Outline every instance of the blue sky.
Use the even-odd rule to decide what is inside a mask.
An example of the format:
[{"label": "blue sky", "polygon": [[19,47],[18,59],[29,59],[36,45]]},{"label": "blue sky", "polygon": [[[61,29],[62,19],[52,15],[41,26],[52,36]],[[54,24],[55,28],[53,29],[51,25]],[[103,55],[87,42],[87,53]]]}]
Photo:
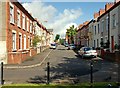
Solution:
[{"label": "blue sky", "polygon": [[61,13],[65,10],[63,9],[74,9],[81,8],[83,14],[76,20],[74,22],[78,24],[81,24],[85,21],[93,19],[93,16],[94,12],[98,12],[100,9],[101,7],[103,9],[106,3],[107,2],[46,2],[47,4],[52,5],[60,11],[58,12],[62,12]]},{"label": "blue sky", "polygon": [[[35,0],[31,1],[31,2],[27,0],[25,2],[25,0],[24,1],[23,5],[28,11],[28,12],[32,13],[33,17],[37,18],[45,27],[49,29],[50,28],[54,29],[55,36],[56,34],[60,34],[62,38],[63,37],[65,36],[66,29],[70,26],[74,24],[76,27],[80,24],[81,24],[86,21],[93,19],[94,12],[98,12],[100,9],[104,9],[105,7],[106,2],[56,2],[50,1],[52,2],[46,2],[42,0],[43,1]],[[23,0],[19,0],[19,1],[23,1]],[[47,21],[47,23],[44,22]],[[77,0],[73,0],[75,1]]]}]

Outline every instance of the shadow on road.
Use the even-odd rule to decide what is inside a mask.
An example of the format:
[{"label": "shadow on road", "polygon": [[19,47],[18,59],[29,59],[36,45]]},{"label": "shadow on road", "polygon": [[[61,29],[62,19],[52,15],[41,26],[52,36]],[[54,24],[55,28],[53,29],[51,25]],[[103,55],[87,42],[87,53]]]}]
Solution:
[{"label": "shadow on road", "polygon": [[[56,65],[58,66],[54,66],[50,68],[51,74],[52,75],[51,80],[60,79],[71,78],[76,79],[75,82],[76,80],[79,81],[78,79],[81,77],[79,76],[90,75],[90,65],[89,61],[84,61],[86,60],[83,61],[79,59],[81,58],[76,57],[78,58],[72,58],[64,57],[64,63],[60,63]],[[93,73],[98,71],[99,69],[100,68],[95,68],[93,71]],[[89,79],[88,77],[87,80]]]}]

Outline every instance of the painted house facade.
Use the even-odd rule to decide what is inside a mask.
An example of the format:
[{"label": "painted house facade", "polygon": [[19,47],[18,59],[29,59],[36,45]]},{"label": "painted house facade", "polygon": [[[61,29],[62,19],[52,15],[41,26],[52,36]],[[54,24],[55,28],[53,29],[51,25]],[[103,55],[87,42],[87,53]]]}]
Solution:
[{"label": "painted house facade", "polygon": [[[85,29],[88,29],[86,28],[85,27],[85,26],[80,29],[79,30],[78,32],[77,30],[77,34],[78,38],[80,38],[81,45],[87,46],[85,45],[96,48],[99,47],[103,47],[104,49],[108,49],[112,52],[114,52],[115,48],[115,45],[118,45],[119,47],[120,43],[120,29],[119,31],[120,25],[120,1],[118,0],[117,1],[117,2],[112,3],[108,3],[105,5],[105,9],[100,9],[99,12],[98,12],[94,14],[94,18],[92,22],[91,20],[89,24],[88,32],[86,31],[85,33]],[[86,40],[83,36],[86,36],[84,35],[88,35],[89,40],[89,44],[87,45],[87,43],[83,41],[87,41]],[[89,34],[86,34],[87,33]]]},{"label": "painted house facade", "polygon": [[93,44],[93,36],[94,38],[93,33],[94,28],[93,30],[94,26],[94,20],[91,20],[89,24],[88,34],[89,42],[88,46],[90,47],[94,47]]},{"label": "painted house facade", "polygon": [[[101,24],[101,28],[100,26],[101,30],[103,30],[103,34],[100,36],[103,38],[103,42],[105,47],[103,48],[107,48],[112,52],[114,52],[116,43],[118,46],[119,44],[119,14],[120,16],[119,11],[120,7],[119,9],[120,3],[120,2],[118,2],[114,4],[110,3],[106,4],[105,10],[106,9],[107,9],[105,13],[99,17],[98,18],[98,22],[102,23]],[[111,6],[107,8],[107,5]],[[108,47],[107,45],[108,43]]]}]

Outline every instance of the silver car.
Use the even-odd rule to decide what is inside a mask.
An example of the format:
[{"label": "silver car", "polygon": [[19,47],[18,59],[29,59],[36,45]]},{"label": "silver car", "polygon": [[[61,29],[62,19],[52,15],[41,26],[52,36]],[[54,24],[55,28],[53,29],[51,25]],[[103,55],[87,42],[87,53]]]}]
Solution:
[{"label": "silver car", "polygon": [[56,47],[56,44],[51,44],[50,47],[50,49],[56,49],[57,45]]},{"label": "silver car", "polygon": [[78,51],[79,55],[81,55],[82,58],[87,57],[97,57],[97,53],[96,50],[95,50],[91,47],[83,47]]}]

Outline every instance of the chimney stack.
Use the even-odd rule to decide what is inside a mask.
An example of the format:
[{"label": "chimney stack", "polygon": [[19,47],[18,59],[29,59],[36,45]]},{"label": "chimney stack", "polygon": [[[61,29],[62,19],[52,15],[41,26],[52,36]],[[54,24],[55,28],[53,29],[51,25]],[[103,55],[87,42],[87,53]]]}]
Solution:
[{"label": "chimney stack", "polygon": [[99,12],[95,12],[97,13],[94,13],[94,19],[98,17],[99,17]]},{"label": "chimney stack", "polygon": [[99,11],[99,15],[103,15],[101,14],[105,13],[105,9],[100,9]]},{"label": "chimney stack", "polygon": [[115,3],[107,3],[105,6],[105,11],[106,11],[111,8],[114,4]]}]

